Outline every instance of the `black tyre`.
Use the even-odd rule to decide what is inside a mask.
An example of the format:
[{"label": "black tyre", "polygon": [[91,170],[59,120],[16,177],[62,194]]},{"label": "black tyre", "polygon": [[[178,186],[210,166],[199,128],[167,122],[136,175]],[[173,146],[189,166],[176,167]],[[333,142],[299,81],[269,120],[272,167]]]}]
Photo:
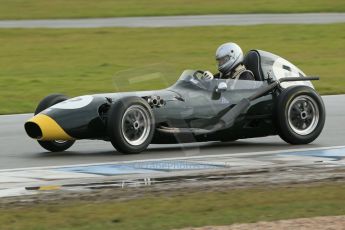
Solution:
[{"label": "black tyre", "polygon": [[147,102],[143,99],[139,97],[128,97],[114,103],[111,107],[109,111],[107,123],[107,129],[110,140],[113,146],[120,152],[128,154],[139,153],[146,150],[147,146],[151,143],[153,136],[155,127],[155,123],[153,114],[151,109]]},{"label": "black tyre", "polygon": [[238,140],[239,139],[233,138],[222,138],[224,137],[220,138],[220,142],[234,142]]},{"label": "black tyre", "polygon": [[294,86],[286,89],[279,95],[276,107],[276,124],[279,135],[283,140],[291,144],[308,144],[315,140],[320,134],[324,126],[325,120],[325,110],[323,102],[320,96],[312,88],[305,86]]},{"label": "black tyre", "polygon": [[[75,142],[74,140],[69,140],[65,141],[61,140],[55,140],[53,141],[38,141],[39,144],[45,149],[52,152],[61,152],[66,150],[72,146]],[[35,115],[52,106],[60,102],[64,101],[68,99],[69,98],[61,94],[52,94],[46,97],[40,102],[35,111]]]}]

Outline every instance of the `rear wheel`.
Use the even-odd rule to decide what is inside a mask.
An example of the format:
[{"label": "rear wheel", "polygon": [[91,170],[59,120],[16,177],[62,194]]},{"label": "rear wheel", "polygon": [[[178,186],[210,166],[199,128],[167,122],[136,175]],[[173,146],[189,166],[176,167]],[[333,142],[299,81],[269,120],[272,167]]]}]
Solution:
[{"label": "rear wheel", "polygon": [[[39,144],[45,149],[52,152],[59,152],[64,151],[71,147],[75,142],[74,140],[66,140],[68,141],[62,140],[55,140],[53,141],[38,141]],[[61,94],[53,94],[46,97],[40,102],[35,111],[35,115],[52,106],[68,99],[69,98]]]},{"label": "rear wheel", "polygon": [[279,97],[276,109],[277,126],[280,137],[285,141],[291,144],[307,144],[315,140],[320,134],[324,126],[325,120],[325,110],[323,102],[320,96],[312,88],[305,86],[297,86],[285,89]]},{"label": "rear wheel", "polygon": [[145,150],[152,140],[154,132],[155,124],[154,117],[151,109],[147,102],[143,99],[138,97],[127,97],[113,104],[110,109],[109,112],[107,124],[107,128],[111,143],[119,152],[130,154],[133,153],[139,153]]}]

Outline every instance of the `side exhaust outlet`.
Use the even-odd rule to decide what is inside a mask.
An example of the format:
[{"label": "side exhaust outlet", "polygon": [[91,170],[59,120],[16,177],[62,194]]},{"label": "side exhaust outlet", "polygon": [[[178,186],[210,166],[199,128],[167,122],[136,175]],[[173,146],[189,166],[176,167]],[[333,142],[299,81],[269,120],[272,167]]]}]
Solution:
[{"label": "side exhaust outlet", "polygon": [[147,100],[150,106],[153,107],[160,107],[164,105],[165,103],[164,99],[160,98],[160,96],[152,96],[148,98],[147,99]]}]

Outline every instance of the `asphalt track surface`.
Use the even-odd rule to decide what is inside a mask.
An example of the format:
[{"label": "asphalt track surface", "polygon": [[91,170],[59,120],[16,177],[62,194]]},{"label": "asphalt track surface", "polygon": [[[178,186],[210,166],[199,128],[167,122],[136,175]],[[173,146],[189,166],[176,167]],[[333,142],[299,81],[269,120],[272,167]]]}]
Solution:
[{"label": "asphalt track surface", "polygon": [[88,28],[111,27],[182,27],[197,26],[246,25],[271,24],[318,24],[341,23],[345,23],[345,13],[300,13],[296,14],[239,14],[225,15],[175,16],[136,17],[110,18],[80,19],[58,19],[36,20],[6,20],[0,21],[0,28]]},{"label": "asphalt track surface", "polygon": [[216,142],[186,144],[166,145],[151,145],[147,151],[140,154],[128,155],[124,155],[115,151],[110,143],[102,141],[83,140],[79,141],[66,152],[56,153],[47,152],[38,145],[35,140],[30,139],[25,133],[23,126],[24,122],[33,115],[29,114],[11,115],[0,116],[0,169],[8,169],[32,167],[68,165],[95,163],[117,162],[135,160],[169,158],[178,157],[201,156],[209,155],[245,153],[266,151],[326,147],[345,145],[345,95],[339,95],[335,96],[324,96],[323,98],[326,108],[327,115],[325,127],[319,138],[309,145],[302,145],[296,146],[290,145],[281,140],[278,136],[240,140],[233,142],[224,143]]}]

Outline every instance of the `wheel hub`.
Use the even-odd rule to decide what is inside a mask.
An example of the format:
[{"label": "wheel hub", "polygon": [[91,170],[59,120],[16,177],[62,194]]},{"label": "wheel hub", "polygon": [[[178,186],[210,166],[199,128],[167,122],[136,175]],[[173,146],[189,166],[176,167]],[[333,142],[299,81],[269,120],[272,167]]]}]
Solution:
[{"label": "wheel hub", "polygon": [[316,128],[318,124],[320,116],[318,106],[314,99],[306,95],[302,95],[295,98],[290,104],[287,112],[288,114],[288,122],[291,129],[296,133],[300,135],[307,135],[313,132]]},{"label": "wheel hub", "polygon": [[134,129],[138,130],[139,128],[139,121],[135,121],[133,124]]},{"label": "wheel hub", "polygon": [[125,140],[131,145],[136,146],[140,145],[144,143],[148,137],[151,129],[151,121],[149,113],[143,106],[139,105],[131,105],[125,112],[122,119],[122,134]]},{"label": "wheel hub", "polygon": [[305,120],[308,116],[308,113],[305,111],[303,111],[300,113],[301,119]]}]

